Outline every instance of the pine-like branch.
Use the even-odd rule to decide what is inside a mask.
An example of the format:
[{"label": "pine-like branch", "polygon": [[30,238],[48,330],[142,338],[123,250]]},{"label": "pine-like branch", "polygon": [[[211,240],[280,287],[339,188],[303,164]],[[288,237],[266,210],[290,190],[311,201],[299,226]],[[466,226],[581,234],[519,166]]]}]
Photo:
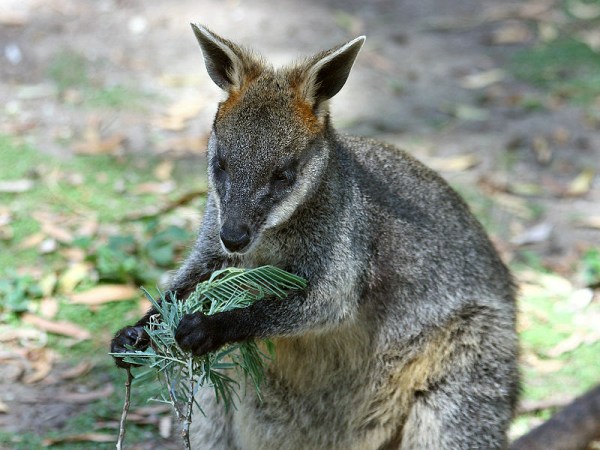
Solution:
[{"label": "pine-like branch", "polygon": [[[260,397],[260,384],[264,376],[264,359],[270,357],[261,352],[255,341],[250,341],[228,345],[216,352],[198,357],[181,350],[176,343],[175,332],[184,314],[199,312],[210,315],[248,306],[264,297],[273,297],[283,300],[289,291],[305,289],[306,280],[272,266],[265,266],[254,269],[230,268],[214,272],[210,279],[199,284],[185,302],[160,294],[160,302],[144,290],[145,294],[159,314],[151,317],[146,330],[152,344],[144,351],[136,351],[133,347],[131,352],[118,354],[124,361],[149,368],[157,374],[167,394],[160,400],[172,405],[182,425],[182,434],[186,448],[189,448],[189,429],[192,418],[193,405],[197,405],[195,395],[201,387],[212,387],[218,402],[222,401],[226,409],[234,406],[239,386],[237,378],[249,379]],[[267,348],[271,348],[271,344],[267,342]]]}]

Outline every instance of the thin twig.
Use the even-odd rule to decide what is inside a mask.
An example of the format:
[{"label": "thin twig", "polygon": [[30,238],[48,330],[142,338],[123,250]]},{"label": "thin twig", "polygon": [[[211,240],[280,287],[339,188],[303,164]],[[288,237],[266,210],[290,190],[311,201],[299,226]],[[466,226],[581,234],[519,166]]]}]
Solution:
[{"label": "thin twig", "polygon": [[179,207],[191,202],[198,197],[206,195],[208,191],[205,189],[199,189],[185,193],[173,200],[159,207],[153,206],[143,210],[130,212],[121,219],[121,222],[138,220],[150,218],[165,214],[166,213]]},{"label": "thin twig", "polygon": [[183,415],[179,408],[179,401],[178,401],[172,388],[172,385],[170,377],[168,372],[166,371],[165,370],[164,374],[170,399],[177,418],[180,423],[183,419]]},{"label": "thin twig", "polygon": [[182,437],[187,450],[190,450],[191,448],[189,437],[190,426],[192,419],[192,412],[194,401],[194,390],[195,386],[193,365],[193,361],[191,356],[188,361],[188,368],[190,380],[190,390],[188,399],[187,403],[187,407],[186,416],[182,428]]},{"label": "thin twig", "polygon": [[131,389],[131,383],[133,378],[130,367],[126,368],[127,375],[127,379],[125,385],[125,400],[122,411],[119,428],[119,433],[118,440],[116,444],[117,450],[122,450],[126,431],[126,420],[128,413],[130,405]]}]

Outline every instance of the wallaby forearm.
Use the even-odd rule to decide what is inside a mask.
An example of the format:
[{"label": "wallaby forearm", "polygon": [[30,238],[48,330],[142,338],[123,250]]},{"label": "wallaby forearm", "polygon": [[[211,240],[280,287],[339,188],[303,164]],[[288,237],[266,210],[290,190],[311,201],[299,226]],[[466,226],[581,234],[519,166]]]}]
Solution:
[{"label": "wallaby forearm", "polygon": [[223,343],[243,341],[254,338],[269,338],[281,336],[291,336],[301,334],[313,330],[332,327],[340,323],[343,319],[340,315],[321,304],[316,304],[301,294],[295,293],[284,299],[268,298],[257,302],[245,308],[233,310],[212,316],[212,320],[216,323],[215,328],[221,330]]}]

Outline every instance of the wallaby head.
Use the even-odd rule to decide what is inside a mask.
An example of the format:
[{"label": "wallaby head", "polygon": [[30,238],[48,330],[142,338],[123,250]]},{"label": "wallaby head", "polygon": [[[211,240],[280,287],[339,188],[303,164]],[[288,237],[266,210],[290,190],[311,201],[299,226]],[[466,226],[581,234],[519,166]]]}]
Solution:
[{"label": "wallaby head", "polygon": [[204,27],[191,24],[202,50],[208,73],[212,80],[227,93],[227,98],[219,104],[208,147],[209,169],[209,182],[216,199],[219,214],[221,243],[228,253],[246,254],[259,241],[264,230],[282,225],[292,216],[294,212],[317,188],[325,177],[330,149],[326,142],[330,131],[327,102],[344,86],[354,61],[365,39],[361,37],[316,55],[290,67],[274,69],[255,54],[215,34]]}]

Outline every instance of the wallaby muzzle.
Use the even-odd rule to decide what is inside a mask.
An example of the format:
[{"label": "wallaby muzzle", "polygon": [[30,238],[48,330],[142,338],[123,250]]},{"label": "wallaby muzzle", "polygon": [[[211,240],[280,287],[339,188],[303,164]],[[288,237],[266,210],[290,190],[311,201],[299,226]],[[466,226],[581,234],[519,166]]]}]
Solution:
[{"label": "wallaby muzzle", "polygon": [[225,249],[232,253],[241,253],[248,248],[252,239],[250,227],[248,225],[225,221],[222,226],[220,232],[220,238]]}]

